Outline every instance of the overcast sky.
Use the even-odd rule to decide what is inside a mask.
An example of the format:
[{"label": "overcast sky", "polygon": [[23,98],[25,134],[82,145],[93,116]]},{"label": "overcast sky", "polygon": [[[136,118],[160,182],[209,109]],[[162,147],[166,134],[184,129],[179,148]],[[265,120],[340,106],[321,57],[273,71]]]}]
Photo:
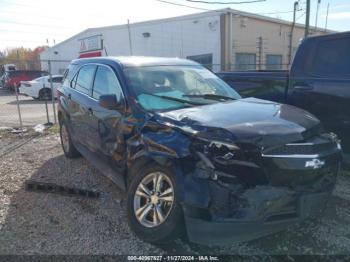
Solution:
[{"label": "overcast sky", "polygon": [[[202,12],[204,11],[195,9],[163,3],[156,0],[33,0],[29,1],[23,0],[0,0],[0,51],[5,48],[18,46],[33,47],[46,44],[47,38],[52,46],[54,39],[57,43],[87,28],[120,24],[125,24],[128,18],[131,22],[136,22]],[[170,2],[206,9],[219,9],[228,7],[254,13],[275,13],[268,16],[291,20],[293,16],[292,12],[294,0],[267,0],[263,2],[251,4],[229,5],[196,4],[183,0],[166,0]],[[330,1],[328,28],[340,31],[350,30],[350,0],[322,0],[319,13],[318,25],[324,28],[327,5]],[[300,0],[302,10],[297,13],[298,22],[305,23],[305,0]],[[311,0],[312,4],[311,25],[315,24],[317,0]],[[225,2],[236,0],[221,0]]]}]

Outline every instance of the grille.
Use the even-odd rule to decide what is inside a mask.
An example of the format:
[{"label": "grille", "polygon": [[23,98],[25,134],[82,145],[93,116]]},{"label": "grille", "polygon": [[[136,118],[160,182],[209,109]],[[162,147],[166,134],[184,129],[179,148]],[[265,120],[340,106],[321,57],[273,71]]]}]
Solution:
[{"label": "grille", "polygon": [[338,147],[335,141],[325,138],[318,138],[312,140],[301,143],[297,143],[287,144],[282,146],[264,149],[263,154],[268,155],[310,155],[319,154],[323,152],[333,150]]}]

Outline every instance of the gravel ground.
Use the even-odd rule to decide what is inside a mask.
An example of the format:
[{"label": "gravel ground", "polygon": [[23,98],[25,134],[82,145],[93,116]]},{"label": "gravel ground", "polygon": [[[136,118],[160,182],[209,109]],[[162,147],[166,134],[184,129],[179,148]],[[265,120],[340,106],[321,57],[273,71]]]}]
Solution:
[{"label": "gravel ground", "polygon": [[[0,254],[60,254],[81,255],[92,254],[121,255],[180,254],[213,254],[260,255],[335,254],[350,255],[350,175],[344,172],[339,177],[337,186],[323,216],[316,220],[293,226],[283,232],[261,239],[245,243],[235,244],[225,247],[205,247],[188,243],[182,240],[177,240],[174,244],[166,246],[155,246],[140,240],[132,233],[128,226],[124,209],[124,196],[122,192],[84,159],[69,160],[64,157],[59,142],[59,136],[54,132],[48,132],[39,136],[32,133],[21,135],[0,131]],[[30,179],[45,182],[51,182],[66,186],[76,186],[80,188],[99,190],[103,195],[97,199],[24,191],[24,181]]]}]

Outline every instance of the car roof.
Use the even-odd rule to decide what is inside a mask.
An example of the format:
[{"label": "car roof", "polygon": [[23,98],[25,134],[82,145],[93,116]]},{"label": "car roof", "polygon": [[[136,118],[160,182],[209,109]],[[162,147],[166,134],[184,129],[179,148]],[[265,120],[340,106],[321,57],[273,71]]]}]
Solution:
[{"label": "car roof", "polygon": [[[41,76],[35,79],[44,78],[42,79],[46,78],[44,79],[48,79],[51,77],[49,75],[44,75],[46,76]],[[63,75],[53,75],[51,76],[53,78],[58,77],[63,77]]]},{"label": "car roof", "polygon": [[112,61],[117,62],[120,66],[125,68],[132,67],[136,67],[157,66],[163,66],[172,65],[179,66],[183,65],[186,66],[195,66],[200,65],[193,61],[184,59],[176,58],[155,57],[137,56],[121,56],[119,57],[107,57],[87,58],[77,59],[72,61],[73,64],[98,63],[108,62]]},{"label": "car roof", "polygon": [[350,31],[346,31],[344,32],[340,32],[328,34],[323,35],[319,35],[311,36],[305,39],[306,40],[312,40],[323,39],[332,38],[336,38],[341,37],[339,38],[346,37],[350,37]]}]

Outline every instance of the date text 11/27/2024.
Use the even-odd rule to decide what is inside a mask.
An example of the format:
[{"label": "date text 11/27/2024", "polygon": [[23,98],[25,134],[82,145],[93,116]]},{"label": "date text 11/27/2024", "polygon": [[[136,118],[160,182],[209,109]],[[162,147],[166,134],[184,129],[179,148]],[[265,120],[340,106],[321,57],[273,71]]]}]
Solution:
[{"label": "date text 11/27/2024", "polygon": [[127,257],[128,261],[220,261],[220,258],[216,256],[208,256],[204,255],[196,256],[165,256],[159,255],[161,256],[129,256]]}]

